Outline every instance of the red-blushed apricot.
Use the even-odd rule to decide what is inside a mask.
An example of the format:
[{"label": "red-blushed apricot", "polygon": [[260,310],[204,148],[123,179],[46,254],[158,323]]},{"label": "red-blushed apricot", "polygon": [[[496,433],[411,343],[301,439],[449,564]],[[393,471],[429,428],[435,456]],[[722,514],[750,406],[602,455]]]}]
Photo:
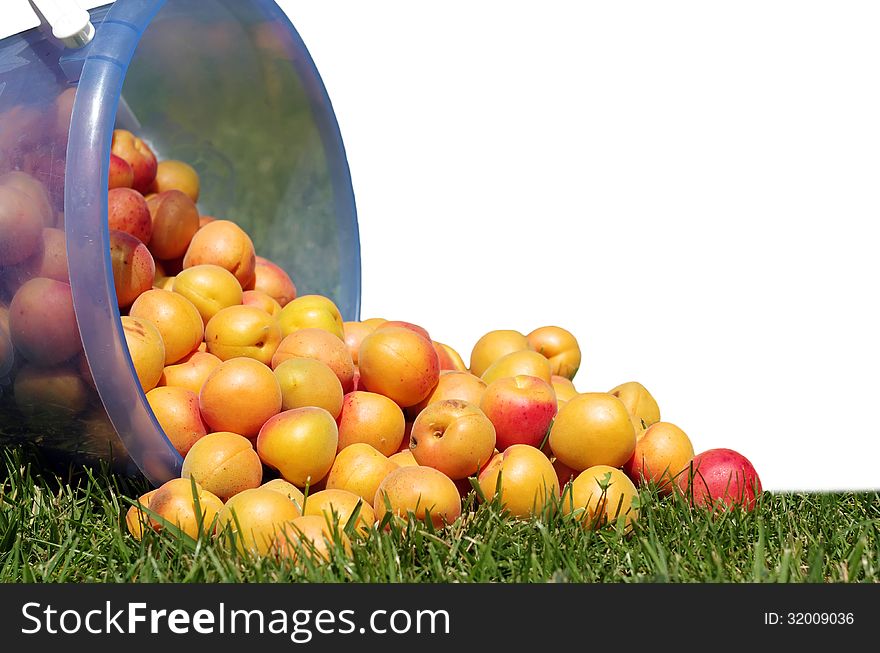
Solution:
[{"label": "red-blushed apricot", "polygon": [[67,366],[47,368],[26,364],[18,370],[14,381],[13,390],[16,406],[26,420],[34,426],[44,425],[72,420],[88,406],[89,392],[77,370]]},{"label": "red-blushed apricot", "polygon": [[280,412],[282,400],[280,387],[274,374],[267,366],[251,358],[239,357],[222,362],[209,374],[202,387],[199,396],[200,409],[204,420],[211,430],[231,431],[252,439],[256,437],[265,423]]},{"label": "red-blushed apricot", "polygon": [[687,467],[695,452],[690,439],[683,430],[670,422],[656,422],[645,430],[643,436],[637,439],[634,452],[623,468],[626,473],[638,487],[651,482],[656,485],[661,494],[671,493],[675,481],[680,474],[687,474]]},{"label": "red-blushed apricot", "polygon": [[341,411],[337,419],[339,430],[339,451],[351,444],[364,443],[369,444],[384,455],[389,456],[398,451],[403,439],[405,428],[405,419],[401,408],[389,398],[379,394],[363,391],[354,391],[344,396]]},{"label": "red-blushed apricot", "polygon": [[138,296],[129,309],[129,315],[150,321],[159,331],[165,344],[166,366],[178,362],[196,350],[204,337],[204,326],[198,311],[190,301],[181,295],[167,290],[150,289]]},{"label": "red-blushed apricot", "polygon": [[333,527],[337,527],[341,531],[346,528],[351,517],[358,511],[355,530],[362,534],[366,534],[375,522],[375,513],[370,503],[356,494],[345,490],[335,489],[325,489],[308,496],[303,514],[322,517]]},{"label": "red-blushed apricot", "polygon": [[619,398],[631,415],[644,421],[646,427],[660,421],[660,411],[657,402],[647,389],[640,382],[628,382],[611,389],[609,393]]},{"label": "red-blushed apricot", "polygon": [[0,240],[0,267],[15,265],[24,261],[33,255],[39,246],[44,225],[39,209],[27,195],[11,186],[0,185],[0,233],[4,234]]},{"label": "red-blushed apricot", "polygon": [[210,374],[222,361],[212,354],[197,350],[177,363],[164,367],[158,385],[184,388],[198,395],[205,381]]},{"label": "red-blushed apricot", "polygon": [[146,201],[152,219],[152,232],[148,246],[155,257],[166,260],[184,256],[199,227],[199,213],[193,201],[182,192],[175,190],[169,190],[151,196]]},{"label": "red-blushed apricot", "polygon": [[265,293],[276,301],[282,308],[297,297],[297,289],[292,279],[280,266],[261,256],[255,256],[255,276],[254,289]]},{"label": "red-blushed apricot", "polygon": [[495,456],[479,475],[479,483],[482,494],[488,499],[498,495],[503,507],[516,517],[525,518],[532,516],[540,516],[547,505],[559,498],[560,488],[556,473],[550,460],[537,448],[523,444],[514,444]]},{"label": "red-blushed apricot", "polygon": [[182,264],[184,269],[203,264],[213,264],[224,268],[231,272],[239,282],[243,290],[253,289],[256,262],[253,241],[235,222],[227,220],[215,220],[198,229],[186,250]]},{"label": "red-blushed apricot", "polygon": [[261,484],[261,488],[279,492],[295,503],[298,509],[302,511],[304,503],[304,495],[302,491],[290,482],[280,478],[276,478]]},{"label": "red-blushed apricot", "polygon": [[35,278],[24,283],[14,295],[9,307],[9,327],[11,340],[17,351],[34,364],[44,366],[52,366],[68,360],[79,353],[82,347],[75,315],[70,285],[53,279]]},{"label": "red-blushed apricot", "polygon": [[168,523],[193,538],[197,538],[200,533],[207,535],[213,534],[215,521],[223,507],[221,499],[205,488],[187,479],[179,478],[170,480],[158,488],[149,499],[150,526],[155,530],[163,530]]},{"label": "red-blushed apricot", "polygon": [[144,198],[139,192],[129,188],[115,188],[108,191],[108,223],[109,229],[125,232],[147,245],[151,238],[153,226],[150,211]]},{"label": "red-blushed apricot", "polygon": [[359,354],[359,385],[366,390],[387,396],[403,408],[415,405],[424,400],[435,387],[439,379],[439,361],[431,342],[412,330],[401,327],[383,327],[377,329],[362,341]]},{"label": "red-blushed apricot", "polygon": [[439,401],[450,399],[465,401],[474,405],[479,406],[487,386],[483,380],[465,371],[444,370],[440,372],[437,384],[428,396],[422,401],[406,410],[406,414],[413,419],[430,404]]},{"label": "red-blushed apricot", "polygon": [[285,411],[267,420],[260,430],[256,442],[256,447],[260,458],[265,465],[278,471],[284,479],[299,487],[306,487],[324,478],[330,470],[335,458],[338,439],[338,429],[335,421],[328,411],[314,406]]},{"label": "red-blushed apricot", "polygon": [[271,363],[272,369],[276,368],[286,360],[293,357],[308,358],[320,361],[327,365],[336,375],[345,393],[352,392],[354,380],[354,366],[347,348],[342,340],[322,329],[314,328],[307,328],[295,331],[284,337],[278,346],[272,358]]},{"label": "red-blushed apricot", "polygon": [[389,460],[401,467],[406,466],[418,466],[418,464],[409,448],[399,451],[389,456]]},{"label": "red-blushed apricot", "polygon": [[493,424],[477,406],[460,400],[444,400],[429,405],[419,415],[414,422],[410,439],[410,448],[416,461],[421,465],[429,466],[439,470],[451,479],[456,480],[475,475],[492,458],[496,438]]},{"label": "red-blushed apricot", "polygon": [[441,472],[431,467],[421,466],[414,467],[408,466],[398,468],[387,475],[377,489],[373,502],[377,523],[382,523],[387,512],[405,519],[411,514],[419,521],[430,520],[435,527],[441,527],[455,522],[461,515],[461,498],[458,489],[453,481]]},{"label": "red-blushed apricot", "polygon": [[363,339],[375,330],[375,326],[369,325],[360,321],[347,321],[343,323],[344,341],[349,350],[354,365],[358,366],[358,358],[360,345]]},{"label": "red-blushed apricot", "polygon": [[329,524],[324,516],[309,515],[300,517],[283,525],[273,539],[271,549],[275,556],[295,562],[302,556],[315,562],[329,560],[337,537],[347,557],[351,555],[351,547],[349,538],[342,530]]},{"label": "red-blushed apricot", "polygon": [[633,455],[636,439],[632,423],[624,405],[618,398],[607,393],[584,393],[568,401],[556,417],[550,430],[549,444],[556,457],[566,465],[578,471],[598,465],[620,467]]},{"label": "red-blushed apricot", "polygon": [[296,357],[285,360],[273,370],[280,386],[282,395],[282,411],[310,406],[322,408],[328,411],[335,419],[339,417],[343,403],[343,392],[341,384],[333,371],[323,362],[307,358]]},{"label": "red-blushed apricot", "polygon": [[494,362],[480,377],[488,384],[501,378],[523,375],[537,377],[548,383],[551,379],[551,371],[550,362],[540,354],[531,350],[521,350],[503,356]]},{"label": "red-blushed apricot", "polygon": [[428,332],[425,328],[411,322],[396,320],[386,321],[376,327],[376,330],[384,328],[389,328],[394,327],[407,329],[416,333],[433,344],[433,342]]},{"label": "red-blushed apricot", "polygon": [[232,273],[220,266],[204,264],[191,267],[180,271],[173,279],[172,290],[188,299],[197,309],[205,325],[222,309],[242,304],[243,292],[238,281]]},{"label": "red-blushed apricot", "polygon": [[131,188],[134,182],[134,173],[130,164],[122,158],[116,155],[111,153],[110,158],[108,180],[108,190],[119,188]]},{"label": "red-blushed apricot", "polygon": [[123,231],[110,230],[109,235],[111,263],[118,308],[128,308],[140,295],[152,288],[155,281],[155,265],[154,260],[147,247],[137,238]]},{"label": "red-blushed apricot", "polygon": [[127,130],[115,129],[112,136],[111,145],[111,154],[119,157],[126,161],[132,169],[133,174],[132,187],[143,193],[148,191],[155,177],[158,165],[157,159],[153,151],[143,140]]},{"label": "red-blushed apricot", "polygon": [[246,306],[252,306],[261,309],[276,318],[280,315],[282,308],[280,304],[274,299],[263,291],[255,290],[243,291],[241,303]]},{"label": "red-blushed apricot", "polygon": [[551,383],[558,401],[566,402],[579,394],[572,381],[565,377],[557,375],[551,375]]},{"label": "red-blushed apricot", "polygon": [[676,483],[679,491],[695,506],[712,510],[729,509],[738,506],[750,512],[755,508],[757,498],[763,491],[760,479],[752,463],[743,454],[728,448],[715,448],[697,454],[689,462],[684,472],[677,476]]},{"label": "red-blushed apricot", "polygon": [[165,362],[165,351],[163,339],[157,328],[149,321],[129,316],[121,316],[124,335],[129,353],[142,389],[146,393],[157,385],[162,375]]},{"label": "red-blushed apricot", "polygon": [[271,551],[274,536],[281,531],[284,525],[290,523],[301,515],[299,508],[281,493],[268,489],[254,488],[242,491],[229,499],[218,515],[217,524],[218,533],[229,543],[243,553],[247,552],[258,555],[266,555]]},{"label": "red-blushed apricot", "polygon": [[583,470],[568,487],[562,498],[562,507],[564,515],[571,515],[586,528],[597,528],[622,521],[625,530],[629,530],[639,515],[638,503],[634,501],[638,495],[637,489],[627,475],[618,468],[605,465],[596,465]]},{"label": "red-blushed apricot", "polygon": [[542,445],[557,412],[557,399],[551,384],[536,377],[519,375],[514,377],[499,378],[488,385],[482,397],[479,407],[495,427],[497,449],[502,452],[513,444],[525,444],[537,448]]},{"label": "red-blushed apricot", "polygon": [[63,229],[43,228],[40,242],[34,254],[30,257],[17,265],[8,267],[3,270],[3,284],[12,292],[28,280],[38,277],[47,278],[69,283],[68,263],[66,249],[66,239]]},{"label": "red-blushed apricot", "polygon": [[387,475],[398,466],[380,452],[370,445],[363,443],[355,443],[344,448],[337,454],[326,480],[326,488],[345,490],[356,494],[372,505],[376,490]]},{"label": "red-blushed apricot", "polygon": [[544,326],[531,331],[526,337],[531,348],[540,353],[550,361],[552,374],[562,376],[569,379],[573,379],[581,364],[581,351],[577,340],[573,334],[564,328],[556,326]]},{"label": "red-blushed apricot", "polygon": [[140,496],[135,504],[130,507],[126,513],[126,527],[135,540],[139,541],[143,538],[144,528],[150,526],[150,518],[148,512],[144,509],[149,509],[150,502],[152,498],[158,490],[157,489],[146,493]]},{"label": "red-blushed apricot", "polygon": [[184,457],[195,442],[206,435],[207,431],[200,414],[198,396],[190,390],[174,387],[157,387],[146,393],[146,398],[156,418],[165,434],[179,453]]},{"label": "red-blushed apricot", "polygon": [[208,321],[204,335],[208,351],[222,360],[227,360],[238,357],[249,357],[269,366],[281,341],[281,331],[276,319],[261,309],[251,306],[238,305],[221,309]]},{"label": "red-blushed apricot", "polygon": [[434,349],[437,353],[441,371],[447,370],[460,371],[467,371],[467,367],[460,355],[450,346],[433,340]]},{"label": "red-blushed apricot", "polygon": [[193,203],[198,201],[200,190],[200,182],[198,173],[192,166],[182,161],[167,159],[158,162],[156,174],[150,189],[151,192],[160,193],[170,190],[182,191]]},{"label": "red-blushed apricot", "polygon": [[531,349],[526,336],[515,330],[494,330],[485,334],[477,340],[471,352],[470,358],[469,369],[472,374],[482,377],[483,373],[496,361],[508,354],[518,351]]},{"label": "red-blushed apricot", "polygon": [[224,501],[245,490],[260,487],[263,470],[259,456],[248,439],[233,432],[218,431],[199,438],[192,446],[184,458],[181,473],[181,478],[194,480],[205,489],[211,492]]},{"label": "red-blushed apricot", "polygon": [[13,170],[0,176],[0,186],[12,188],[22,193],[30,200],[29,204],[40,215],[43,227],[57,227],[55,211],[52,206],[52,200],[45,184],[32,175],[20,170]]},{"label": "red-blushed apricot", "polygon": [[322,295],[304,295],[295,298],[284,306],[278,318],[284,337],[301,329],[321,329],[344,341],[343,319],[338,308],[332,300]]}]

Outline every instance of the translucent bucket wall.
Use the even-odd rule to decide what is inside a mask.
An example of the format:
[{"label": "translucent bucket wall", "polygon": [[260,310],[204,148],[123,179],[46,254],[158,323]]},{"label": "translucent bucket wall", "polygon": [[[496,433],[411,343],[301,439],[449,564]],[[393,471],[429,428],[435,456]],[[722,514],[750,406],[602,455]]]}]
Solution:
[{"label": "translucent bucket wall", "polygon": [[179,159],[194,165],[201,177],[200,214],[236,221],[253,239],[256,252],[285,268],[301,294],[321,293],[335,300],[346,320],[358,319],[360,291],[360,261],[356,214],[348,167],[335,116],[313,61],[291,23],[274,2],[262,0],[121,0],[91,12],[95,38],[81,50],[66,50],[45,27],[0,40],[0,447],[34,443],[52,460],[80,466],[108,460],[121,473],[143,473],[155,485],[178,475],[182,460],[152,415],[128,354],[116,300],[110,256],[107,211],[108,168],[112,133],[116,126],[136,132],[161,159]]}]

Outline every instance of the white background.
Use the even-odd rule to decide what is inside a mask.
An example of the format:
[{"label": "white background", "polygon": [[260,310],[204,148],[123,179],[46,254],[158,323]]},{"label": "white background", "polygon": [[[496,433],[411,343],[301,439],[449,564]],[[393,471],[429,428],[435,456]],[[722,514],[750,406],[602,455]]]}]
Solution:
[{"label": "white background", "polygon": [[737,449],[753,461],[766,489],[820,490],[880,488],[880,359],[877,280],[880,204],[880,5],[875,2],[684,1],[606,3],[578,2],[455,1],[440,3],[395,1],[281,1],[318,65],[335,108],[347,150],[358,207],[363,259],[363,316],[416,321],[468,359],[472,344],[487,330],[556,324],[570,329],[582,343],[583,365],[575,380],[579,391],[606,391],[622,381],[640,380],[658,400],[663,418],[685,429],[698,451],[720,446]]}]

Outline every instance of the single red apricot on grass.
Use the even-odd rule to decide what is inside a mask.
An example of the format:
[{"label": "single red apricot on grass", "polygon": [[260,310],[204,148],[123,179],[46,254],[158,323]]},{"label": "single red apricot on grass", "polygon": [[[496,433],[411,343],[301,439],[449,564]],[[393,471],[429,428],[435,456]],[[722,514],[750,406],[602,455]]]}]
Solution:
[{"label": "single red apricot on grass", "polygon": [[708,450],[694,456],[685,469],[676,479],[678,488],[696,507],[721,508],[731,508],[738,505],[749,511],[754,509],[757,497],[762,493],[761,481],[753,465],[745,456],[734,450],[726,448],[718,448]]}]

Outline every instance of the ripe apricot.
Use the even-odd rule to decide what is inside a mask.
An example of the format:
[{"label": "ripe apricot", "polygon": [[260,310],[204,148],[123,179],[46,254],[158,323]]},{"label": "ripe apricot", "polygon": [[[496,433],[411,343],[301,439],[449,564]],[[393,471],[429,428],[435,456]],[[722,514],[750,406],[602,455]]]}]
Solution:
[{"label": "ripe apricot", "polygon": [[251,439],[255,438],[266,421],[281,411],[281,391],[276,377],[267,366],[251,358],[239,357],[222,362],[209,374],[202,387],[199,396],[200,409],[205,422],[211,430],[235,432]]},{"label": "ripe apricot", "polygon": [[146,200],[152,222],[152,231],[148,246],[155,257],[161,259],[174,259],[184,255],[199,228],[199,214],[194,202],[185,194],[177,190],[167,190],[151,196]]},{"label": "ripe apricot", "polygon": [[634,485],[624,472],[617,468],[605,465],[596,465],[583,470],[568,487],[562,499],[563,514],[571,514],[586,528],[596,528],[622,520],[627,531],[638,518],[639,510],[634,501],[638,494]]},{"label": "ripe apricot", "polygon": [[184,269],[203,264],[213,264],[224,268],[231,272],[239,282],[243,290],[254,289],[256,261],[253,240],[236,224],[228,220],[215,220],[198,229],[186,250],[182,264]]},{"label": "ripe apricot", "polygon": [[365,443],[354,443],[344,448],[337,454],[326,480],[326,489],[339,489],[351,492],[359,496],[372,505],[376,490],[386,476],[398,467],[380,452],[370,445]]},{"label": "ripe apricot", "polygon": [[265,293],[276,301],[282,308],[297,297],[297,289],[292,279],[282,268],[273,262],[261,256],[255,256],[255,276],[254,289]]},{"label": "ripe apricot", "polygon": [[482,377],[483,373],[496,361],[507,354],[522,350],[531,349],[526,336],[515,330],[495,330],[487,333],[477,340],[471,352],[469,369],[472,374]]},{"label": "ripe apricot", "polygon": [[198,395],[205,381],[210,374],[222,361],[212,354],[197,350],[177,363],[164,367],[159,383],[162,386],[170,386],[184,388]]},{"label": "ripe apricot", "polygon": [[242,553],[247,552],[263,556],[269,553],[273,545],[273,538],[282,531],[283,526],[291,522],[300,516],[300,511],[295,504],[279,492],[261,488],[251,488],[243,491],[230,498],[218,515],[217,528],[222,537],[235,546]]},{"label": "ripe apricot", "polygon": [[355,530],[364,535],[373,525],[375,521],[375,513],[369,502],[356,494],[345,490],[335,489],[325,489],[308,496],[303,514],[324,517],[331,526],[335,526],[342,530],[346,528],[356,509],[358,510],[357,520]]},{"label": "ripe apricot", "polygon": [[354,383],[354,366],[347,348],[342,340],[322,329],[314,328],[305,328],[293,332],[283,338],[272,357],[271,364],[274,369],[286,360],[293,357],[308,358],[320,361],[327,365],[334,373],[340,382],[344,393],[352,392]]},{"label": "ripe apricot", "polygon": [[121,320],[128,351],[143,391],[147,392],[155,387],[162,375],[165,362],[165,349],[162,337],[156,326],[146,320],[130,316],[122,316]]},{"label": "ripe apricot", "polygon": [[205,329],[205,340],[208,352],[223,360],[239,357],[252,358],[268,366],[272,361],[275,353],[281,341],[281,331],[275,318],[261,309],[251,306],[238,305],[221,309],[209,321]]},{"label": "ripe apricot", "polygon": [[526,337],[531,348],[540,353],[550,361],[551,367],[551,374],[562,376],[569,379],[573,379],[581,364],[581,351],[577,340],[573,334],[562,327],[554,326],[544,326],[531,331]]},{"label": "ripe apricot", "polygon": [[609,393],[619,398],[623,403],[630,414],[644,421],[646,427],[650,426],[660,420],[660,411],[657,402],[647,389],[640,382],[628,382],[611,389]]},{"label": "ripe apricot", "polygon": [[193,266],[180,271],[173,279],[172,290],[188,299],[196,307],[205,325],[222,309],[242,304],[243,292],[237,279],[226,269],[216,265],[205,264]]},{"label": "ripe apricot", "polygon": [[248,439],[236,433],[220,431],[200,437],[192,446],[184,458],[180,476],[185,479],[191,478],[205,489],[211,492],[224,501],[245,490],[258,487],[261,483],[263,470],[259,457]]},{"label": "ripe apricot", "polygon": [[424,400],[435,387],[439,379],[439,361],[431,342],[413,331],[402,327],[381,327],[362,340],[359,356],[360,385],[366,390],[387,396],[403,408],[415,405]]},{"label": "ripe apricot", "polygon": [[630,458],[635,448],[635,434],[632,423],[624,405],[617,397],[606,393],[584,393],[568,401],[557,415],[550,430],[549,444],[556,457],[564,464],[578,471],[598,465],[620,467]]},{"label": "ripe apricot", "polygon": [[151,192],[160,193],[169,190],[176,190],[182,192],[193,202],[198,202],[200,190],[200,183],[199,176],[195,169],[186,162],[175,160],[167,159],[158,162],[155,178],[150,188]]},{"label": "ripe apricot", "polygon": [[199,410],[198,396],[190,390],[176,387],[156,387],[146,393],[146,398],[156,418],[165,434],[179,453],[184,457],[196,441],[205,436],[207,432]]},{"label": "ripe apricot", "polygon": [[338,429],[335,421],[328,411],[315,407],[305,407],[282,412],[266,421],[260,430],[256,442],[257,451],[262,462],[269,467],[278,471],[284,479],[299,487],[310,486],[324,478],[330,470],[335,458],[338,439]]},{"label": "ripe apricot", "polygon": [[539,449],[525,444],[514,444],[494,456],[487,466],[479,473],[479,481],[481,492],[488,499],[498,494],[502,504],[512,515],[522,518],[541,515],[546,505],[559,497],[560,489],[558,478],[551,462]]},{"label": "ripe apricot", "polygon": [[151,289],[138,296],[131,306],[128,315],[149,321],[159,330],[165,345],[165,365],[176,363],[196,350],[204,338],[204,326],[198,311],[190,301],[181,295],[167,290]]},{"label": "ripe apricot", "polygon": [[388,474],[377,489],[373,504],[377,522],[382,523],[387,512],[405,518],[411,513],[415,519],[422,521],[430,520],[436,528],[455,522],[461,516],[461,497],[455,483],[441,472],[431,467],[419,466],[417,467],[400,467]]},{"label": "ripe apricot", "polygon": [[369,444],[384,455],[389,456],[398,451],[403,439],[405,428],[405,419],[401,408],[390,399],[382,395],[365,391],[354,391],[344,396],[341,411],[338,417],[339,437],[338,451],[340,451],[347,446],[359,442]]},{"label": "ripe apricot", "polygon": [[672,491],[676,478],[681,474],[687,474],[688,463],[694,456],[694,448],[688,435],[677,426],[668,422],[656,422],[645,430],[643,436],[637,439],[634,453],[624,466],[624,470],[637,487],[647,483],[654,483],[662,494],[667,494]]},{"label": "ripe apricot", "polygon": [[300,329],[322,329],[332,334],[341,340],[344,340],[343,320],[340,311],[333,301],[327,297],[320,295],[303,295],[292,300],[283,307],[278,319],[283,335],[286,336]]}]

